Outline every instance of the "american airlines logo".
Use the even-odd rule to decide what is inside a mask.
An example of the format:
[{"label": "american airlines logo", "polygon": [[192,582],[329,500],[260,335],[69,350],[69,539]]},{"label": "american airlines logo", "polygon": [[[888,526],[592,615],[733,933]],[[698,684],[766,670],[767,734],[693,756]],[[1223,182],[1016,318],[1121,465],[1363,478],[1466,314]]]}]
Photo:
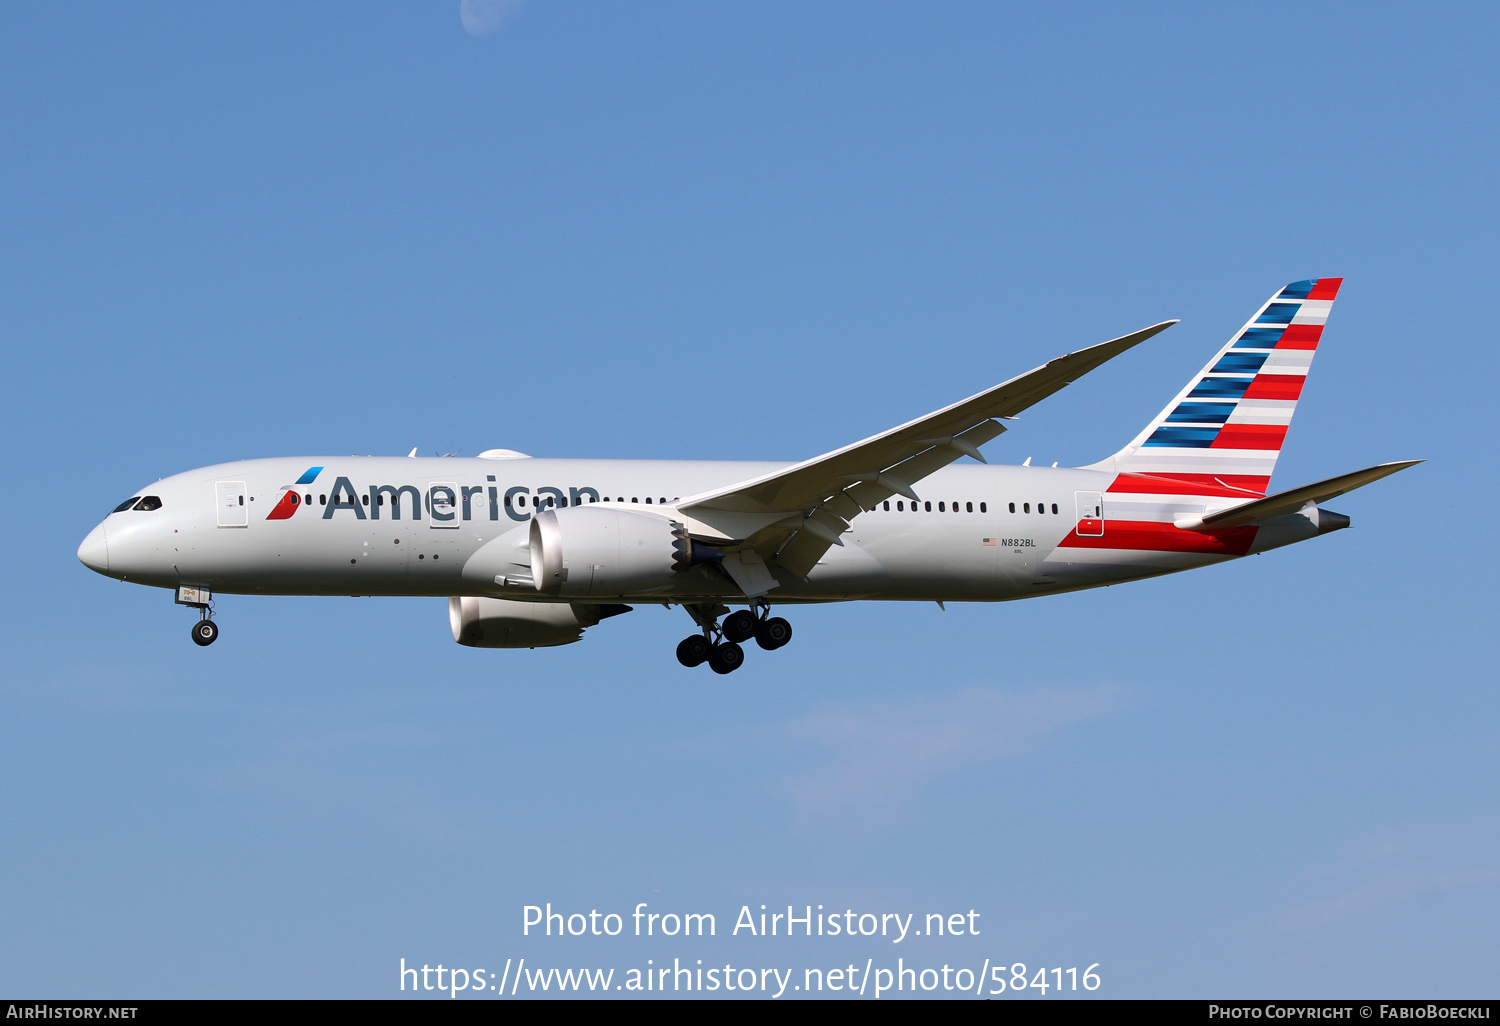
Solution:
[{"label": "american airlines logo", "polygon": [[[502,512],[513,521],[523,522],[531,518],[532,510],[600,501],[601,496],[593,487],[571,487],[566,490],[551,486],[539,486],[534,493],[528,486],[513,486],[502,492],[497,484],[461,486],[455,483],[436,483],[429,486],[378,484],[359,491],[346,476],[337,476],[329,493],[316,499],[323,507],[321,518],[329,521],[342,511],[360,520],[403,519],[422,521],[424,512],[435,525],[446,524],[456,527],[461,522],[479,519],[500,520]],[[300,492],[299,488],[313,483],[325,467],[309,467],[285,492],[265,519],[284,520],[291,518],[298,509],[315,501],[311,492]]]}]

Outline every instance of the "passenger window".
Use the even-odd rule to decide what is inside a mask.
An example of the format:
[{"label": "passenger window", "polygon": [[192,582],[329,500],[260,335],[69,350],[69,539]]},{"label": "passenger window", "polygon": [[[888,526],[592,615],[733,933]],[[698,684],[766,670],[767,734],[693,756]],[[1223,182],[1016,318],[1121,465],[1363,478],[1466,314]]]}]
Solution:
[{"label": "passenger window", "polygon": [[981,501],[980,508],[981,513],[987,513],[987,503]]},{"label": "passenger window", "polygon": [[367,506],[369,505],[369,495],[365,495],[361,497],[362,503]]},{"label": "passenger window", "polygon": [[952,511],[956,513],[960,512],[960,504],[956,501],[952,503]]},{"label": "passenger window", "polygon": [[242,494],[238,496],[238,505],[243,506],[245,503],[245,496]]},{"label": "passenger window", "polygon": [[523,508],[526,506],[526,495],[517,495],[516,500],[517,506]]},{"label": "passenger window", "polygon": [[973,512],[973,502],[965,502],[966,512],[971,513]]},{"label": "passenger window", "polygon": [[904,506],[903,501],[898,500],[896,506],[897,511],[904,511]]},{"label": "passenger window", "polygon": [[1025,503],[1023,506],[1023,511],[1028,514],[1031,512],[1029,503]]},{"label": "passenger window", "polygon": [[[161,508],[162,502],[160,498],[155,496],[148,495],[140,499],[134,510],[141,511],[153,511]],[[243,499],[241,496],[241,504],[243,504]]]},{"label": "passenger window", "polygon": [[305,502],[310,505],[312,502],[312,497],[311,493],[307,493],[305,497]]},{"label": "passenger window", "polygon": [[889,511],[891,509],[889,500],[883,501],[883,511]]},{"label": "passenger window", "polygon": [[125,511],[129,509],[137,502],[140,497],[138,496],[133,496],[115,508],[112,512],[117,513]]},{"label": "passenger window", "polygon": [[567,506],[568,502],[567,498],[565,497],[559,500],[560,506],[565,507]]},{"label": "passenger window", "polygon": [[326,494],[319,494],[319,505],[326,505]]},{"label": "passenger window", "polygon": [[930,501],[926,501],[924,504],[925,511],[930,512],[932,511],[932,505]]},{"label": "passenger window", "polygon": [[1016,513],[1016,507],[1014,501],[1009,504],[1009,513]]},{"label": "passenger window", "polygon": [[637,497],[632,497],[630,501],[633,503],[638,503],[639,501]]},{"label": "passenger window", "polygon": [[945,503],[940,501],[938,505],[939,512],[946,512]]},{"label": "passenger window", "polygon": [[645,504],[652,504],[652,500],[651,497],[647,496],[645,500]]},{"label": "passenger window", "polygon": [[1051,511],[1055,516],[1059,512],[1057,503],[1053,503],[1051,506]]}]

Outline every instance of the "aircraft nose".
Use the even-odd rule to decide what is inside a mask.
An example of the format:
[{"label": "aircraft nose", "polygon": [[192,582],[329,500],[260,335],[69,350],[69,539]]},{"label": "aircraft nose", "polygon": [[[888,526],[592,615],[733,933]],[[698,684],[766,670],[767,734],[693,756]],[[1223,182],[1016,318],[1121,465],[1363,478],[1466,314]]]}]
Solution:
[{"label": "aircraft nose", "polygon": [[84,565],[100,573],[107,573],[109,565],[108,547],[104,524],[100,523],[88,534],[77,550],[77,556]]}]

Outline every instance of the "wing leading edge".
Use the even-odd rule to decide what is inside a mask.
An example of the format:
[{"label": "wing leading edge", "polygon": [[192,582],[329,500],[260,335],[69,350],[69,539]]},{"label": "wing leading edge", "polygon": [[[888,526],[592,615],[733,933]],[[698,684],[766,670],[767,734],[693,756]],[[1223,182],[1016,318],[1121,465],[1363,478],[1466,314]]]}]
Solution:
[{"label": "wing leading edge", "polygon": [[798,577],[805,577],[830,546],[835,545],[854,517],[895,494],[917,499],[915,483],[966,454],[983,461],[978,447],[1006,430],[996,419],[1012,417],[1105,363],[1178,322],[1171,319],[1111,341],[1069,353],[967,399],[858,442],[783,469],[727,487],[683,498],[676,505],[692,529],[713,536],[742,542]]}]

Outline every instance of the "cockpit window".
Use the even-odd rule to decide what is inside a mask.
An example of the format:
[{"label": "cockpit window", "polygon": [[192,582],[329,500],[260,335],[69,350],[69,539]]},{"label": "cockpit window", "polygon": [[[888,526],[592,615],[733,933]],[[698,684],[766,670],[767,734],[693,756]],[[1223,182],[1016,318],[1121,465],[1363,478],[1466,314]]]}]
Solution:
[{"label": "cockpit window", "polygon": [[132,496],[115,508],[112,512],[117,513],[125,511],[129,509],[139,500],[140,496]]},{"label": "cockpit window", "polygon": [[140,499],[134,508],[138,511],[152,511],[161,508],[162,502],[159,497],[149,495]]}]

